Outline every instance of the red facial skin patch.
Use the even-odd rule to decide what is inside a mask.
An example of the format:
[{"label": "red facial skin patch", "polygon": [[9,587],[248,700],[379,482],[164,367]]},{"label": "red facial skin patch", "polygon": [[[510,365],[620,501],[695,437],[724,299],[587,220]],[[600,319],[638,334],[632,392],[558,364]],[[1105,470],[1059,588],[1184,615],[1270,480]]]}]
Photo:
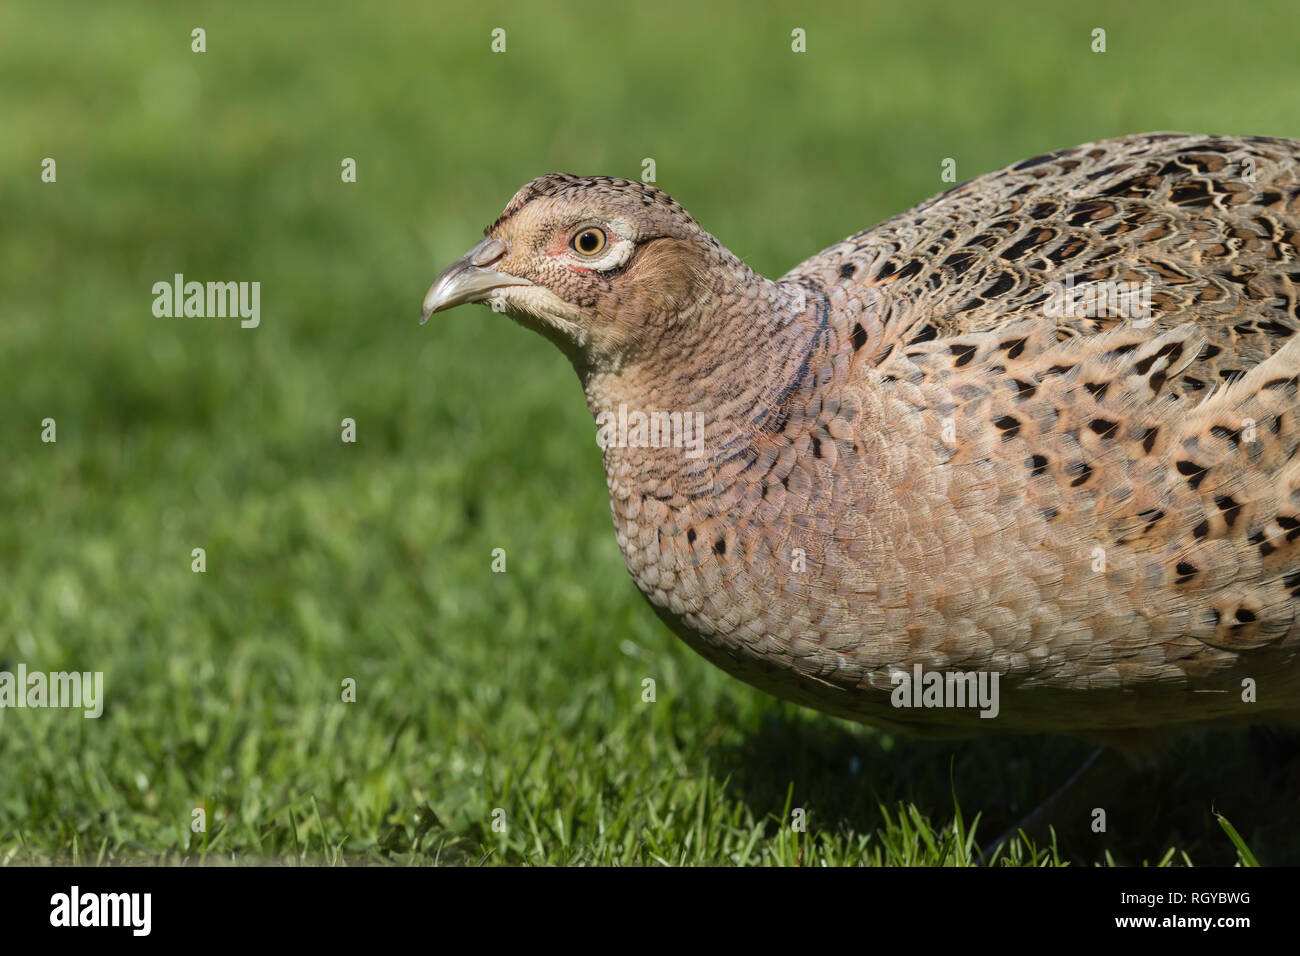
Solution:
[{"label": "red facial skin patch", "polygon": [[[569,235],[565,233],[559,233],[550,240],[546,247],[546,255],[554,259],[564,258],[573,254],[569,244]],[[591,274],[596,270],[576,265],[570,262],[564,264],[572,270],[584,274]]]}]

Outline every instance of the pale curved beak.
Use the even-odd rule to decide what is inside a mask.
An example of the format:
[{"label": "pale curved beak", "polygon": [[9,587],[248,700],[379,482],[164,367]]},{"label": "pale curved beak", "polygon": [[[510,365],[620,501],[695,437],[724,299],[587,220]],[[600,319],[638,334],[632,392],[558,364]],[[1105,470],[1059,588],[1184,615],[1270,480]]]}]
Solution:
[{"label": "pale curved beak", "polygon": [[485,238],[441,273],[424,298],[420,324],[425,323],[432,314],[463,304],[484,301],[492,291],[507,286],[533,284],[528,280],[488,268],[508,252],[506,244],[499,239]]}]

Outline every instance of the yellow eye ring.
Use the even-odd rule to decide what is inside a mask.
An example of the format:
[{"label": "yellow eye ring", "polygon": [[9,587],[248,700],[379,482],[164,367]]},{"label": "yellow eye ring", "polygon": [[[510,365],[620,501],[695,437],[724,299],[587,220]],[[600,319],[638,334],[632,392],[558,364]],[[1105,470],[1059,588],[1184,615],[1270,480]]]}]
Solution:
[{"label": "yellow eye ring", "polygon": [[571,240],[571,247],[582,256],[589,257],[599,254],[605,247],[607,243],[607,237],[604,231],[594,226],[586,226],[579,230]]}]

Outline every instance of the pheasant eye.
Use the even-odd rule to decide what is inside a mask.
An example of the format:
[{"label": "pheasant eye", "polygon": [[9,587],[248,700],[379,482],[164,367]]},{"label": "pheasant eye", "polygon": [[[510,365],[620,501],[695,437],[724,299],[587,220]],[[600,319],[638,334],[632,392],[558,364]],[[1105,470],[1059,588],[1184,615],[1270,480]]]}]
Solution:
[{"label": "pheasant eye", "polygon": [[607,240],[605,233],[597,228],[589,227],[583,229],[576,234],[572,241],[572,246],[576,251],[585,256],[591,256],[597,254],[605,247]]}]

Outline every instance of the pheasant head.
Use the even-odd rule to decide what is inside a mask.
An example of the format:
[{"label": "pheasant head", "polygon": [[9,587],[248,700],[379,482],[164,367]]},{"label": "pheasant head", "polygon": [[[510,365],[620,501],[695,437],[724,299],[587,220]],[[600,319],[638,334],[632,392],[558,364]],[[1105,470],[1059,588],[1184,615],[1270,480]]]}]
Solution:
[{"label": "pheasant head", "polygon": [[694,345],[722,331],[706,324],[719,318],[721,299],[765,282],[730,253],[669,196],[654,187],[624,179],[549,174],[524,185],[485,232],[485,238],[441,274],[424,299],[422,318],[463,303],[483,302],[553,340],[570,358],[581,375],[622,369],[657,353],[671,352],[679,358]]}]

